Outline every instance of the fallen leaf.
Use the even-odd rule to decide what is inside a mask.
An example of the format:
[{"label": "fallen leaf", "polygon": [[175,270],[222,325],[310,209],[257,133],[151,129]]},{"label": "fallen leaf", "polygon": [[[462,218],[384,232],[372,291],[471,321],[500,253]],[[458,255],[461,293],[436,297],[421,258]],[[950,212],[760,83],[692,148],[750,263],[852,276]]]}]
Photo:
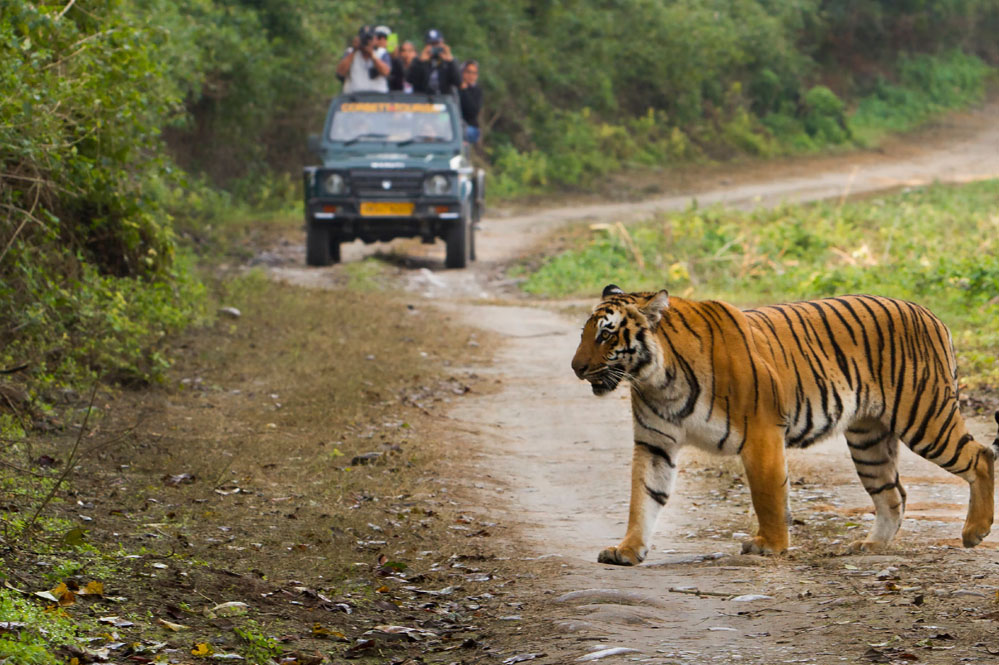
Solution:
[{"label": "fallen leaf", "polygon": [[230,617],[239,616],[245,614],[249,611],[249,605],[243,602],[237,601],[229,601],[215,606],[208,611],[209,614],[220,617]]},{"label": "fallen leaf", "polygon": [[334,640],[347,642],[349,640],[345,634],[339,631],[323,627],[320,623],[315,623],[312,628],[312,636],[323,639],[334,639]]},{"label": "fallen leaf", "polygon": [[889,656],[873,647],[869,647],[868,650],[860,657],[866,660],[877,663],[890,663],[891,660]]},{"label": "fallen leaf", "polygon": [[92,580],[86,584],[84,588],[77,591],[77,595],[94,595],[103,596],[104,592],[103,582]]},{"label": "fallen leaf", "polygon": [[33,595],[58,603],[59,607],[66,607],[75,604],[75,594],[69,589],[65,583],[60,583],[54,588],[46,592],[37,592]]},{"label": "fallen leaf", "polygon": [[431,631],[423,629],[396,625],[378,625],[363,634],[386,639],[404,639],[410,641],[418,641],[424,638],[438,638],[437,634]]},{"label": "fallen leaf", "polygon": [[160,625],[174,632],[176,632],[190,628],[188,626],[173,622],[160,618],[156,620]]},{"label": "fallen leaf", "polygon": [[344,652],[344,657],[350,659],[360,657],[366,651],[375,648],[375,640],[363,639],[358,641]]},{"label": "fallen leaf", "polygon": [[207,657],[214,653],[214,649],[212,647],[209,643],[197,643],[194,649],[192,649],[191,654],[197,657]]},{"label": "fallen leaf", "polygon": [[163,476],[163,480],[166,485],[175,487],[184,484],[190,484],[196,481],[196,476],[189,473],[182,473],[180,474]]},{"label": "fallen leaf", "polygon": [[35,464],[43,468],[49,468],[57,466],[61,464],[61,461],[46,454],[44,454],[35,460]]}]

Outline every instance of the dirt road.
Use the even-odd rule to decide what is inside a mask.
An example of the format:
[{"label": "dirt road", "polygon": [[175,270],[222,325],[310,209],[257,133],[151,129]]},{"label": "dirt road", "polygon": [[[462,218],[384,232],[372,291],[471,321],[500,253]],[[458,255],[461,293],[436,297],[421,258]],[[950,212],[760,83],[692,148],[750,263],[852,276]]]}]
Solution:
[{"label": "dirt road", "polygon": [[[576,221],[631,220],[688,206],[692,200],[745,207],[842,196],[938,181],[959,182],[999,176],[999,106],[955,118],[922,147],[841,156],[797,174],[792,166],[764,171],[741,170],[724,186],[705,181],[694,191],[650,200],[548,209],[521,215],[488,217],[477,239],[480,261],[467,271],[440,271],[435,255],[407,276],[408,287],[475,326],[497,332],[507,340],[496,352],[492,368],[476,368],[502,381],[500,392],[464,400],[451,413],[464,430],[480,430],[473,485],[485,512],[516,525],[536,557],[560,557],[563,574],[556,580],[537,580],[534,613],[550,625],[550,640],[523,649],[548,654],[535,662],[559,663],[594,657],[614,646],[634,651],[604,655],[609,662],[704,663],[960,662],[999,662],[999,535],[994,534],[975,550],[962,550],[959,537],[968,488],[931,464],[907,453],[901,471],[910,496],[907,518],[894,547],[883,555],[841,556],[842,546],[867,530],[874,515],[841,440],[790,457],[794,525],[790,555],[777,559],[738,555],[739,541],[754,528],[747,489],[736,461],[690,454],[682,462],[676,490],[659,523],[654,546],[645,565],[628,569],[596,564],[596,554],[623,536],[631,450],[630,409],[626,390],[598,399],[568,369],[582,317],[565,317],[558,303],[489,305],[509,290],[501,267],[538,244],[559,225]],[[325,272],[278,267],[279,277],[298,283],[322,286]],[[976,419],[972,430],[981,441],[992,441],[995,425]],[[358,245],[344,248],[347,262],[372,250]]]}]

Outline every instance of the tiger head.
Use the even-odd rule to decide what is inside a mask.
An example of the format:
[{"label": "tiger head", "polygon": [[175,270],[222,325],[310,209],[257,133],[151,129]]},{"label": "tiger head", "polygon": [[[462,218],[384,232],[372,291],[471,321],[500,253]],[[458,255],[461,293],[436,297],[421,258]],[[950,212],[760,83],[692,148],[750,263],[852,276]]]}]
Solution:
[{"label": "tiger head", "polygon": [[645,372],[657,365],[662,352],[654,332],[669,304],[668,292],[626,294],[616,285],[610,284],[603,290],[601,302],[597,305],[584,326],[579,344],[572,361],[572,369],[579,378],[590,382],[594,395],[604,395],[615,389],[623,379],[640,380]]}]

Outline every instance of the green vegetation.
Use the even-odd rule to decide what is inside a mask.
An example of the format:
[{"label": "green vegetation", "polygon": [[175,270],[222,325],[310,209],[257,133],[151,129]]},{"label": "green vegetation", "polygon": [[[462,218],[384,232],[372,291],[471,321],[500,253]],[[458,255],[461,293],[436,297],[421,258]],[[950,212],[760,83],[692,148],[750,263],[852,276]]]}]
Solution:
[{"label": "green vegetation", "polygon": [[629,290],[666,288],[676,295],[698,299],[721,298],[743,306],[848,293],[872,293],[910,299],[927,305],[953,329],[963,375],[970,385],[999,385],[999,219],[995,214],[999,180],[958,187],[934,186],[873,200],[842,204],[825,203],[746,213],[722,209],[693,209],[632,227],[612,226],[597,228],[577,246],[548,259],[525,281],[524,290],[541,296],[596,296],[608,282]]},{"label": "green vegetation", "polygon": [[992,72],[980,59],[955,51],[936,57],[925,55],[900,58],[898,84],[892,84],[880,79],[872,92],[860,100],[850,120],[850,125],[857,143],[865,145],[873,144],[886,133],[910,130],[943,111],[964,107],[983,100],[985,92],[985,82]]},{"label": "green vegetation", "polygon": [[178,261],[170,218],[156,194],[156,185],[172,177],[158,137],[160,128],[181,112],[181,92],[165,72],[166,55],[131,5],[105,0],[83,10],[24,2],[5,2],[0,19],[0,54],[5,64],[0,80],[0,205],[5,219],[0,236],[0,367],[25,366],[31,389],[26,397],[39,408],[53,399],[49,393],[64,385],[84,386],[97,376],[121,380],[153,379],[166,362],[159,352],[163,336],[182,329],[199,316],[200,288],[184,261]]},{"label": "green vegetation", "polygon": [[25,599],[17,592],[8,588],[0,588],[0,614],[5,622],[11,622],[10,627],[0,631],[0,662],[24,665],[54,665],[64,661],[56,657],[51,650],[51,645],[77,644],[77,624],[59,611],[48,611]]},{"label": "green vegetation", "polygon": [[205,293],[176,237],[188,238],[198,251],[222,245],[239,232],[219,229],[239,211],[284,207],[297,200],[298,170],[306,160],[303,137],[320,124],[328,99],[340,89],[332,71],[343,47],[361,23],[388,23],[404,38],[418,40],[429,25],[442,29],[460,58],[479,58],[486,97],[483,121],[494,196],[502,197],[585,186],[614,171],[745,155],[775,155],[875,142],[883,132],[910,128],[941,111],[979,101],[999,54],[994,38],[999,22],[999,0],[964,3],[896,3],[885,0],[746,0],[734,3],[714,0],[626,0],[609,8],[580,0],[552,2],[341,2],[258,0],[98,0],[88,3],[5,0],[0,21],[0,87],[0,206],[7,222],[0,229],[0,369],[25,368],[15,377],[35,412],[46,409],[63,385],[80,389],[98,377],[123,383],[156,381],[169,360],[162,352],[163,339],[206,317]]},{"label": "green vegetation", "polygon": [[282,652],[282,647],[276,638],[265,635],[261,627],[255,622],[251,620],[241,627],[234,627],[233,630],[243,644],[241,651],[244,657],[251,663],[261,663],[272,662],[278,659]]}]

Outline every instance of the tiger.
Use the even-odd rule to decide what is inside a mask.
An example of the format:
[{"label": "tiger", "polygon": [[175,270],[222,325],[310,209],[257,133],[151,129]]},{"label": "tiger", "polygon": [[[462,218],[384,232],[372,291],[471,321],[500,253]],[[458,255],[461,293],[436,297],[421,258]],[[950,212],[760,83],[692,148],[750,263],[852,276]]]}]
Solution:
[{"label": "tiger", "polygon": [[624,381],[630,383],[634,438],[627,531],[619,544],[599,552],[598,563],[636,566],[646,558],[655,521],[671,495],[679,450],[686,445],[741,458],[758,524],[757,534],[742,543],[742,554],[784,554],[789,546],[789,481],[784,448],[805,448],[836,435],[844,435],[860,481],[875,505],[875,521],[867,538],[849,543],[848,551],[875,551],[887,545],[900,529],[907,498],[897,468],[899,442],[970,484],[970,497],[961,539],[965,547],[975,547],[989,534],[993,520],[994,459],[999,452],[999,437],[990,449],[973,439],[959,411],[956,361],[951,333],[927,308],[904,300],[871,295],[850,295],[741,310],[722,301],[696,301],[670,296],[668,291],[627,293],[610,283],[585,323],[571,366],[577,378],[588,381],[595,396],[608,395]]}]

